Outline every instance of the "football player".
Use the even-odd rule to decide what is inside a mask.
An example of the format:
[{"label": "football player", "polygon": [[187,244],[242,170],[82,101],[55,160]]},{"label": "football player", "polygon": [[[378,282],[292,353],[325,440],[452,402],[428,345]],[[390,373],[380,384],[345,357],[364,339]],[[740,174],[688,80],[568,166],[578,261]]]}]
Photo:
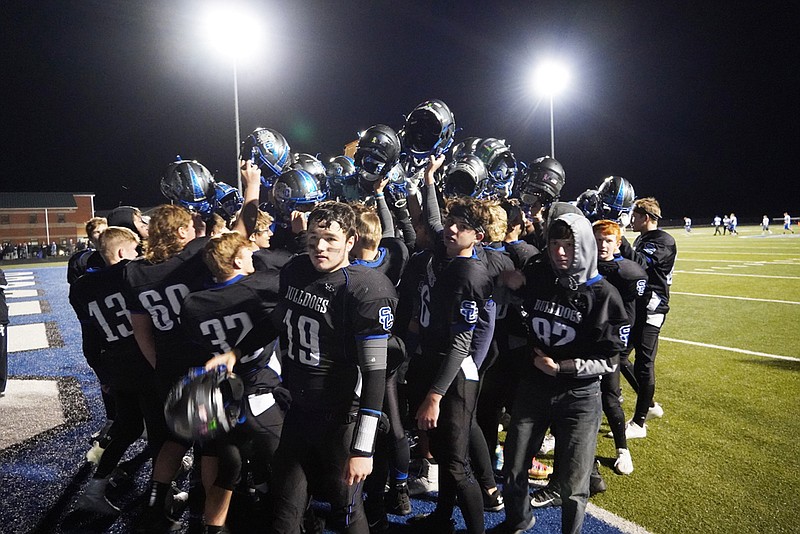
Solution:
[{"label": "football player", "polygon": [[94,217],[85,223],[85,228],[88,240],[88,248],[75,252],[68,261],[67,274],[67,280],[70,284],[75,281],[78,277],[84,274],[88,268],[101,268],[105,266],[103,262],[102,257],[97,251],[98,243],[98,239],[103,230],[108,227],[108,220],[104,217]]},{"label": "football player", "polygon": [[292,259],[281,272],[281,299],[275,315],[283,319],[281,342],[284,383],[291,393],[292,403],[286,415],[280,443],[275,455],[275,516],[271,532],[295,534],[299,529],[308,501],[308,485],[323,488],[323,496],[331,503],[331,514],[336,528],[351,534],[366,534],[370,531],[363,511],[362,484],[371,471],[377,430],[382,418],[381,405],[384,393],[387,341],[393,322],[397,297],[392,282],[376,270],[350,264],[349,255],[355,241],[355,214],[347,204],[330,201],[319,204],[309,215],[306,249],[308,253]]},{"label": "football player", "polygon": [[158,451],[166,436],[159,415],[162,406],[152,392],[154,385],[154,372],[140,350],[133,336],[127,299],[123,296],[123,272],[127,263],[138,256],[137,248],[140,244],[138,236],[128,228],[109,226],[98,238],[98,250],[106,267],[88,270],[86,274],[77,279],[70,287],[69,300],[81,324],[83,354],[103,385],[108,387],[116,408],[115,418],[101,446],[104,450],[92,479],[87,488],[77,501],[77,508],[105,515],[114,515],[120,511],[105,498],[105,490],[112,472],[127,449],[142,434],[144,417],[147,425],[149,446],[154,453]]},{"label": "football player", "polygon": [[[644,320],[645,296],[647,285],[647,274],[638,263],[622,257],[619,250],[622,240],[622,232],[619,224],[609,220],[600,220],[592,224],[598,250],[598,272],[619,290],[632,330],[636,327],[637,319]],[[628,449],[625,428],[625,415],[619,400],[621,396],[620,383],[620,371],[625,368],[627,373],[632,371],[632,364],[627,360],[631,347],[627,347],[620,355],[620,365],[617,370],[602,377],[601,386],[603,409],[609,423],[617,452],[614,468],[617,473],[625,475],[631,474],[633,470],[632,458]]]},{"label": "football player", "polygon": [[646,271],[648,277],[647,302],[644,321],[640,320],[635,324],[631,339],[635,353],[633,372],[636,380],[637,402],[633,417],[626,429],[626,437],[630,439],[646,437],[647,431],[645,421],[650,418],[663,416],[663,408],[654,401],[655,383],[655,360],[657,351],[659,334],[669,310],[669,288],[671,284],[677,252],[675,240],[670,234],[658,228],[658,223],[661,218],[661,209],[657,200],[650,197],[635,200],[632,215],[632,229],[640,234],[631,247],[624,238],[620,247],[622,255],[639,263]]},{"label": "football player", "polygon": [[418,270],[405,277],[403,283],[417,288],[419,307],[417,328],[420,333],[421,355],[412,355],[407,378],[417,405],[416,419],[419,430],[429,432],[431,452],[441,468],[439,472],[439,491],[436,510],[428,516],[418,516],[414,522],[420,532],[454,532],[452,517],[457,498],[470,533],[482,533],[484,529],[483,500],[480,487],[474,479],[468,457],[469,433],[477,400],[479,385],[478,366],[473,357],[473,335],[479,316],[492,292],[492,283],[486,268],[474,251],[482,241],[491,218],[487,207],[477,200],[469,197],[457,197],[448,202],[444,224],[439,223],[439,209],[436,198],[434,174],[445,158],[430,156],[425,173],[425,209],[430,225],[438,237],[435,250],[422,252],[416,264]]},{"label": "football player", "polygon": [[[240,354],[231,370],[244,381],[244,422],[234,428],[230,434],[203,446],[204,453],[202,471],[206,484],[205,523],[208,534],[220,531],[225,522],[232,491],[242,469],[242,450],[248,449],[254,452],[250,465],[256,490],[262,492],[261,501],[269,485],[270,462],[279,441],[287,397],[280,385],[280,365],[271,346],[266,350],[262,347],[247,353]],[[208,241],[204,247],[203,258],[215,281],[211,288],[188,294],[184,300],[181,312],[181,323],[186,336],[198,344],[206,358],[231,351],[254,326],[270,316],[277,303],[279,285],[278,272],[254,271],[252,245],[248,239],[237,233],[227,233]],[[226,361],[212,357],[205,365],[209,370]]]}]

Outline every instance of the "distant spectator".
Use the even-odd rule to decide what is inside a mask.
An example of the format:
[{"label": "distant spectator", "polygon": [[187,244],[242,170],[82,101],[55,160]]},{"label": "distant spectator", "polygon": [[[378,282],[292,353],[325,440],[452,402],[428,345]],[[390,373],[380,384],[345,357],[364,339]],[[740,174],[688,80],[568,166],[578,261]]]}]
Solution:
[{"label": "distant spectator", "polygon": [[688,217],[684,217],[684,227],[687,234],[691,233],[692,218]]},{"label": "distant spectator", "polygon": [[722,218],[718,215],[716,215],[713,220],[713,224],[715,228],[714,236],[715,235],[719,235],[721,234],[720,229],[721,231]]}]

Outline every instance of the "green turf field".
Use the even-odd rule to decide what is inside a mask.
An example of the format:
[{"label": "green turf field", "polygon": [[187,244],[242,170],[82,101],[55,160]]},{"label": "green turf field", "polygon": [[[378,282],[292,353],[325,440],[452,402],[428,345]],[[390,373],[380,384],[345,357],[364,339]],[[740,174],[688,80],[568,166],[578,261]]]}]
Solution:
[{"label": "green turf field", "polygon": [[[771,533],[800,531],[800,448],[800,234],[797,227],[794,236],[781,237],[782,227],[773,225],[773,235],[761,238],[760,227],[742,227],[739,237],[713,236],[713,229],[700,227],[687,236],[682,228],[668,230],[678,241],[678,256],[672,288],[671,311],[664,326],[658,352],[656,400],[665,408],[664,418],[648,422],[648,438],[628,441],[636,471],[629,477],[617,476],[611,469],[615,456],[612,439],[598,438],[598,454],[605,466],[601,471],[610,490],[591,499],[593,503],[656,533]],[[630,417],[636,397],[623,380],[624,409]],[[686,344],[678,341],[697,342],[719,348]],[[609,429],[603,424],[602,435]]]}]

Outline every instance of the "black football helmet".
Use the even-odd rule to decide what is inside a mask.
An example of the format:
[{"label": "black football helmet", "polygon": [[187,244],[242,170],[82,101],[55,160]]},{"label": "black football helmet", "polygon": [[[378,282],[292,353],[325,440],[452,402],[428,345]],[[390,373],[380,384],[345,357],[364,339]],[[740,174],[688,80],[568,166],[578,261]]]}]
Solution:
[{"label": "black football helmet", "polygon": [[546,156],[535,159],[521,175],[517,190],[520,200],[525,204],[532,206],[539,204],[546,207],[553,202],[558,200],[561,191],[565,183],[565,173],[561,164],[553,158]]},{"label": "black football helmet", "polygon": [[202,442],[212,440],[228,432],[239,423],[244,389],[244,382],[235,375],[227,373],[223,365],[209,372],[202,368],[193,368],[173,386],[165,403],[164,412],[170,430],[177,436],[188,441],[197,441]]},{"label": "black football helmet", "polygon": [[418,166],[424,165],[428,156],[433,155],[437,157],[448,150],[452,144],[455,131],[455,118],[447,105],[440,100],[432,99],[423,102],[416,106],[412,112],[406,117],[405,123],[399,134],[404,152],[412,157]]},{"label": "black football helmet", "polygon": [[215,182],[216,199],[215,206],[215,212],[222,216],[226,221],[230,222],[236,215],[243,206],[243,197],[237,189],[223,182]]},{"label": "black football helmet", "polygon": [[479,196],[484,190],[488,181],[488,171],[484,162],[474,154],[465,154],[460,156],[449,164],[445,169],[444,180],[443,195],[447,197],[458,196]]},{"label": "black football helmet", "polygon": [[354,164],[360,175],[366,180],[371,182],[384,177],[399,160],[401,148],[400,140],[396,133],[391,127],[381,124],[377,124],[369,128],[360,135],[354,158]]},{"label": "black football helmet", "polygon": [[600,212],[599,215],[603,218],[618,221],[622,218],[629,220],[629,215],[632,209],[635,198],[635,192],[631,183],[626,179],[620,176],[614,176],[612,175],[605,178],[597,190],[599,197],[600,204],[599,208]]},{"label": "black football helmet", "polygon": [[475,196],[484,197],[506,198],[511,196],[515,177],[517,170],[517,164],[516,159],[504,140],[493,138],[485,138],[476,146],[474,154],[485,163],[488,175],[486,181]]},{"label": "black football helmet", "polygon": [[297,153],[292,155],[292,162],[289,167],[290,169],[304,170],[316,178],[319,183],[321,188],[327,191],[327,172],[325,166],[317,157],[307,153]]},{"label": "black football helmet", "polygon": [[206,217],[211,215],[215,206],[216,197],[215,182],[213,177],[206,167],[196,161],[185,161],[180,159],[169,165],[160,182],[160,189],[166,198]]},{"label": "black football helmet", "polygon": [[600,214],[601,201],[597,190],[593,189],[588,189],[579,195],[575,204],[577,208],[579,208],[586,218],[593,222],[602,218]]},{"label": "black football helmet", "polygon": [[331,159],[326,167],[326,172],[329,196],[333,199],[337,199],[347,202],[359,200],[358,187],[358,180],[353,158],[343,155],[339,155]]},{"label": "black football helmet", "polygon": [[284,223],[290,222],[292,211],[323,201],[327,198],[327,193],[320,185],[317,179],[305,170],[297,169],[289,169],[280,175],[274,182],[271,195],[272,203],[277,210]]},{"label": "black football helmet", "polygon": [[276,130],[268,128],[256,128],[242,143],[240,158],[245,161],[251,160],[261,169],[262,175],[261,179],[264,186],[269,187],[272,181],[286,169],[290,163],[290,147],[284,136]]},{"label": "black football helmet", "polygon": [[470,155],[474,154],[477,148],[484,139],[477,137],[468,137],[453,146],[451,153],[452,155],[452,160],[458,159],[461,155]]}]

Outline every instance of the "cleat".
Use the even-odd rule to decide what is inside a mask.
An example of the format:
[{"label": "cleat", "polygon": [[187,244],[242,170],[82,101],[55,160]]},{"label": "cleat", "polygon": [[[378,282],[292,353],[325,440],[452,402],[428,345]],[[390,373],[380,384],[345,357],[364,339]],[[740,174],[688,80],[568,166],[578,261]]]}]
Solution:
[{"label": "cleat", "polygon": [[532,493],[531,498],[531,506],[534,508],[557,507],[561,506],[562,502],[560,493],[548,487],[545,487]]},{"label": "cleat", "polygon": [[555,449],[555,437],[551,434],[547,434],[544,438],[543,442],[538,454],[540,456],[546,455]]},{"label": "cleat", "polygon": [[422,459],[422,464],[419,474],[416,478],[409,477],[408,482],[408,486],[409,494],[413,496],[426,493],[434,492],[438,492],[439,487],[438,480],[438,464],[432,463],[427,459]]},{"label": "cleat", "polygon": [[630,475],[634,469],[631,455],[628,449],[619,448],[621,449],[617,449],[617,458],[614,464],[614,469],[618,474],[623,475]]},{"label": "cleat", "polygon": [[589,495],[590,497],[596,494],[604,492],[608,489],[599,471],[600,462],[596,461],[593,467],[590,477],[590,488]]},{"label": "cleat", "polygon": [[106,516],[112,516],[120,513],[120,509],[109,502],[105,495],[106,488],[108,484],[108,479],[92,479],[84,492],[76,502],[76,509],[85,512]]},{"label": "cleat", "polygon": [[490,494],[488,491],[482,491],[484,507],[484,511],[489,512],[501,512],[504,508],[504,503],[502,495],[500,491],[495,488],[495,492]]},{"label": "cleat", "polygon": [[630,421],[626,426],[625,431],[626,439],[639,439],[647,437],[647,424],[640,426],[632,421]]},{"label": "cleat", "polygon": [[663,408],[657,401],[654,405],[649,408],[646,416],[646,420],[658,418],[662,418],[664,414]]},{"label": "cleat", "polygon": [[540,462],[534,458],[532,461],[532,465],[528,472],[528,478],[532,480],[544,480],[548,478],[553,472],[553,468],[547,465]]},{"label": "cleat", "polygon": [[536,521],[535,517],[532,516],[530,520],[527,525],[521,528],[517,528],[509,525],[504,521],[493,527],[487,530],[487,534],[522,534],[526,531],[530,529],[535,525]]},{"label": "cleat", "polygon": [[386,509],[389,514],[404,516],[412,514],[412,510],[409,493],[409,488],[407,483],[400,484],[396,484],[388,491]]}]

